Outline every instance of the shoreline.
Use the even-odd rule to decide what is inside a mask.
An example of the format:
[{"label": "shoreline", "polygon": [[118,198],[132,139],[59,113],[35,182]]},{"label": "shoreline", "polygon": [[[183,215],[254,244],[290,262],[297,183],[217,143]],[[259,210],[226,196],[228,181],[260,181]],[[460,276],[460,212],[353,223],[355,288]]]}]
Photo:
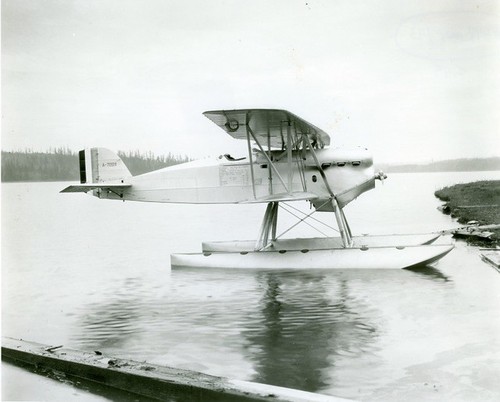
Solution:
[{"label": "shoreline", "polygon": [[[445,203],[441,209],[443,213],[448,214],[462,224],[466,224],[471,221],[477,221],[481,225],[500,224],[500,180],[489,180],[458,184],[442,188],[434,193],[436,197]],[[500,229],[490,229],[494,233],[494,237],[491,241],[474,238],[467,238],[467,242],[474,245],[485,246],[495,246],[500,244]]]}]

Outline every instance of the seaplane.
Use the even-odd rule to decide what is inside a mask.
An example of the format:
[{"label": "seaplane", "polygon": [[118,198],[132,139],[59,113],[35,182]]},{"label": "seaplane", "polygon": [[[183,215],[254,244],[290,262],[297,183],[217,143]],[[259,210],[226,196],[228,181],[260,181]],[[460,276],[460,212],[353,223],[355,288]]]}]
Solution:
[{"label": "seaplane", "polygon": [[[99,199],[167,203],[214,204],[246,204],[261,203],[268,204],[255,240],[209,241],[201,243],[201,252],[171,254],[171,268],[193,267],[200,268],[286,269],[399,269],[431,264],[452,251],[453,244],[434,244],[440,233],[353,236],[343,208],[365,192],[375,188],[375,181],[387,178],[383,172],[375,172],[372,155],[364,148],[351,149],[330,147],[330,136],[324,131],[287,110],[274,109],[206,110],[205,116],[236,140],[246,141],[247,154],[242,157],[234,157],[228,154],[180,164],[139,175],[133,176],[124,163],[114,152],[104,148],[88,148],[79,152],[80,184],[67,186],[62,193],[90,192]],[[312,210],[309,214],[301,211],[297,224],[311,218],[314,213],[329,213],[338,228],[336,237],[283,238],[290,228],[277,235],[278,212],[283,206],[298,201],[309,202]]]}]

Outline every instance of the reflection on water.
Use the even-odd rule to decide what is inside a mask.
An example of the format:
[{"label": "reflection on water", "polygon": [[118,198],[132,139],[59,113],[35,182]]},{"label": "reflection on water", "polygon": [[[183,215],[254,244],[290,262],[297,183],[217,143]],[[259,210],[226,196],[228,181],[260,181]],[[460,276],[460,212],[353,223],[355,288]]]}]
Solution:
[{"label": "reflection on water", "polygon": [[[102,302],[82,305],[78,320],[79,324],[72,338],[77,347],[111,353],[118,353],[123,357],[165,357],[162,363],[229,376],[251,379],[260,382],[312,391],[316,391],[332,385],[337,356],[358,356],[376,350],[378,311],[353,295],[350,289],[350,281],[370,284],[374,276],[369,274],[306,272],[266,272],[230,273],[222,271],[187,270],[173,273],[173,281],[159,292],[139,279],[128,279],[114,287],[112,296],[103,298]],[[243,366],[241,359],[247,361],[252,369],[242,372],[212,370],[211,363],[216,367],[227,365]]]},{"label": "reflection on water", "polygon": [[[348,281],[330,276],[328,281],[324,274],[292,273],[266,273],[259,275],[258,280],[266,289],[260,303],[261,320],[255,327],[244,330],[243,333],[248,343],[249,358],[255,362],[256,375],[254,380],[260,382],[312,391],[316,391],[331,383],[335,365],[336,355],[365,353],[370,349],[377,332],[376,327],[363,312],[364,307],[350,295]],[[333,291],[325,288],[335,286]]]},{"label": "reflection on water", "polygon": [[80,317],[81,327],[85,331],[76,339],[82,348],[119,348],[124,346],[131,338],[140,332],[140,317],[143,306],[136,292],[140,280],[133,278],[127,278],[123,285],[114,291],[115,293],[112,298],[107,299],[104,305],[100,303],[92,303],[86,307],[86,314]]},{"label": "reflection on water", "polygon": [[[339,378],[337,371],[349,371],[351,364],[379,364],[378,356],[385,332],[384,323],[384,311],[395,302],[402,304],[400,289],[414,287],[416,283],[426,284],[426,293],[431,294],[444,285],[448,286],[452,280],[435,268],[424,267],[410,270],[291,271],[271,272],[267,271],[237,272],[225,270],[174,270],[168,283],[154,283],[144,278],[128,278],[123,281],[109,284],[109,288],[103,291],[101,302],[84,303],[77,314],[78,322],[71,340],[77,347],[132,358],[220,375],[311,391],[319,391],[352,386],[350,382]],[[371,381],[370,376],[357,377],[358,385]]]},{"label": "reflection on water", "polygon": [[447,276],[437,269],[431,266],[419,266],[421,267],[408,268],[407,271],[410,271],[426,277],[431,280],[436,280],[446,282],[452,282],[452,280]]}]

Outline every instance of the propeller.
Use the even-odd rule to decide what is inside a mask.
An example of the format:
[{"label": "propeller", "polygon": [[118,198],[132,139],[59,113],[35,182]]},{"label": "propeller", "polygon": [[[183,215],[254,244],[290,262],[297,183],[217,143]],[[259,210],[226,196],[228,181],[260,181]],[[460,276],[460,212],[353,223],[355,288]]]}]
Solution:
[{"label": "propeller", "polygon": [[387,177],[387,176],[381,169],[375,176],[375,179],[380,180],[382,183],[382,185],[384,181]]}]

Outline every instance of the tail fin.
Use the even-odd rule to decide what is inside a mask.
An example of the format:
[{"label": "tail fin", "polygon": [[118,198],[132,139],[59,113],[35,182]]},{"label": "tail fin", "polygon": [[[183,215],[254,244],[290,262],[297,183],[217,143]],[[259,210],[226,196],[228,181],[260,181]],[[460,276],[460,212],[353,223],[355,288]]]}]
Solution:
[{"label": "tail fin", "polygon": [[82,192],[86,193],[92,191],[94,196],[101,198],[118,199],[124,199],[124,195],[131,185],[125,182],[132,176],[128,169],[120,157],[108,149],[102,148],[92,148],[79,151],[80,185],[72,185],[67,187],[61,191],[62,193],[73,192]]},{"label": "tail fin", "polygon": [[81,184],[102,183],[124,183],[126,179],[132,177],[130,172],[120,157],[113,152],[105,148],[92,148],[88,149],[82,150],[79,153],[80,177]]}]

